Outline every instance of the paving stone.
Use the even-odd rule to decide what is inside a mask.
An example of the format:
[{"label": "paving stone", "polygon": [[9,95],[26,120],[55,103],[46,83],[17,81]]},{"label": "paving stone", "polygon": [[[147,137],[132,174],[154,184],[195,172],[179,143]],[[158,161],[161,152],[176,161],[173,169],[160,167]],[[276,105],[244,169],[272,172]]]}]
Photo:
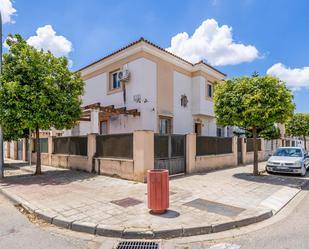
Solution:
[{"label": "paving stone", "polygon": [[[59,170],[52,167],[41,166],[44,173],[40,178],[35,178],[28,173],[20,178],[13,175],[5,179],[9,182],[5,184],[0,183],[0,189],[20,203],[28,204],[37,209],[37,215],[49,222],[70,229],[72,221],[75,230],[80,228],[75,224],[86,223],[99,224],[96,233],[107,236],[126,237],[132,237],[141,232],[140,237],[152,236],[151,231],[154,237],[164,238],[216,232],[249,224],[254,220],[258,222],[272,216],[269,205],[276,212],[295,196],[299,190],[299,186],[309,179],[267,175],[256,177],[251,174],[251,166],[211,172],[206,174],[189,175],[185,177],[171,179],[170,184],[171,193],[169,212],[163,215],[151,215],[147,207],[147,188],[146,184],[119,179],[63,169]],[[23,170],[13,169],[12,174],[20,175],[25,174]],[[82,229],[94,234],[92,227],[85,225]],[[193,205],[185,205],[193,201]]]}]

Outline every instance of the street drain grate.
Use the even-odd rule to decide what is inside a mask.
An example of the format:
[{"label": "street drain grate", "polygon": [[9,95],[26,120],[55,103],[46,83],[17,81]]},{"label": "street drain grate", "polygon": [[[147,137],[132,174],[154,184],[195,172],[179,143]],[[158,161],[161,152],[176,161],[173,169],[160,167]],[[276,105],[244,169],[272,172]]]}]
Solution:
[{"label": "street drain grate", "polygon": [[137,241],[136,241],[123,241],[119,242],[116,248],[117,249],[159,249],[159,244],[156,242]]}]

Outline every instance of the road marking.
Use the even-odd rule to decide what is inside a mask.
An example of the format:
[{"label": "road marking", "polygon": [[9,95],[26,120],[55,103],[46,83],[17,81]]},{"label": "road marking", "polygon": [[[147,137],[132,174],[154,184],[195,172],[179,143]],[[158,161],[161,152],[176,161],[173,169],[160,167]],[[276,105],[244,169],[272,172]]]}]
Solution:
[{"label": "road marking", "polygon": [[222,243],[214,245],[210,247],[208,248],[210,249],[240,249],[241,247],[240,245],[234,244],[225,243]]}]

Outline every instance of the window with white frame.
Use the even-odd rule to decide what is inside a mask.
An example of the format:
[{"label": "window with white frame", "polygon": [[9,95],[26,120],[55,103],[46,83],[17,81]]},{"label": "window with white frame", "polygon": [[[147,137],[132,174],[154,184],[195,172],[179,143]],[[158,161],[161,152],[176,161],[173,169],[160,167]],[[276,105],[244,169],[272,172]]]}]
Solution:
[{"label": "window with white frame", "polygon": [[118,71],[115,71],[111,73],[110,74],[110,90],[119,89],[121,87],[121,83],[118,77],[118,74],[120,70],[116,70]]}]

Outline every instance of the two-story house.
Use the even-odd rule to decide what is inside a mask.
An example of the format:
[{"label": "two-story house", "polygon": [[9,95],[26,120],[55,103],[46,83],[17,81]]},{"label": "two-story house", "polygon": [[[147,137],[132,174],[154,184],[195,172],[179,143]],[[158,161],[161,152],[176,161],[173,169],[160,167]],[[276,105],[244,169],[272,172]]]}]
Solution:
[{"label": "two-story house", "polygon": [[157,133],[165,133],[184,134],[194,132],[198,134],[210,136],[224,136],[230,133],[226,128],[217,127],[213,107],[213,93],[216,86],[226,75],[204,62],[193,64],[142,38],[125,47],[79,70],[85,82],[85,93],[82,97],[84,114],[80,122],[73,130],[65,131],[65,135],[83,135],[91,132],[104,134],[127,133],[136,130],[152,130]]}]

